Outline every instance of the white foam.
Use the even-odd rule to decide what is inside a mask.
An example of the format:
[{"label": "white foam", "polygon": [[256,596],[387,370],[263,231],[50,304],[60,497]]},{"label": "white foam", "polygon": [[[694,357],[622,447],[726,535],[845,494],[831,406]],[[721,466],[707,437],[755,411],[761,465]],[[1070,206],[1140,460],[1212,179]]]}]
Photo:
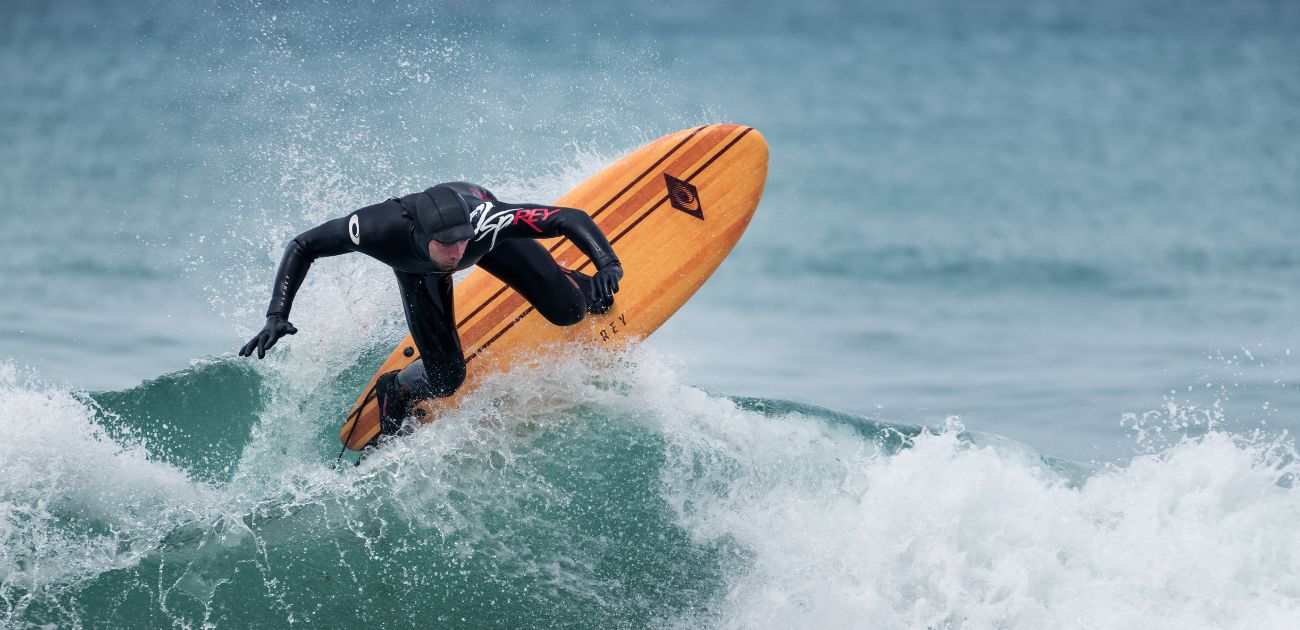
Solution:
[{"label": "white foam", "polygon": [[1278,479],[1300,472],[1287,445],[1242,443],[1223,433],[1212,433],[1098,473],[1077,487],[1018,448],[977,446],[959,438],[959,426],[922,434],[910,448],[888,457],[849,426],[796,414],[768,418],[675,382],[670,373],[654,368],[639,372],[636,399],[650,411],[668,443],[668,463],[662,472],[662,492],[682,526],[696,541],[734,547],[726,594],[709,616],[680,619],[678,625],[736,628],[842,627],[918,628],[923,627],[1251,628],[1291,626],[1300,615],[1300,493]]},{"label": "white foam", "polygon": [[0,365],[0,433],[6,437],[0,444],[0,593],[8,604],[3,612],[20,611],[33,592],[134,563],[151,551],[174,525],[191,517],[205,502],[209,487],[190,479],[183,471],[151,459],[142,445],[112,439],[95,420],[95,409],[82,397],[55,387],[38,384],[29,376],[20,376],[12,364]]}]

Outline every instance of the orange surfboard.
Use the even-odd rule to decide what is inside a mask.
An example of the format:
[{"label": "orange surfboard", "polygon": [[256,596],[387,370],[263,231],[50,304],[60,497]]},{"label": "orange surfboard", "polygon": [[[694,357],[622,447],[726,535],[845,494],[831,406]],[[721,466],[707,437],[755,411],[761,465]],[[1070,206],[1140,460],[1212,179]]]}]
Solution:
[{"label": "orange surfboard", "polygon": [[[751,219],[763,191],[768,163],[768,147],[761,133],[747,126],[719,123],[681,131],[656,140],[619,159],[556,200],[553,205],[579,208],[589,213],[609,239],[626,272],[612,308],[605,315],[589,315],[577,325],[562,327],[547,322],[523,297],[480,268],[473,271],[454,287],[458,330],[467,361],[467,379],[452,397],[420,402],[414,412],[425,423],[438,417],[441,411],[456,405],[459,397],[474,389],[478,377],[507,368],[514,358],[557,343],[584,342],[622,344],[648,336],[682,306],[708,278],[736,244]],[[379,375],[405,367],[420,357],[409,333],[378,369],[349,414],[339,436],[348,449],[361,450],[380,434],[379,409],[372,392]],[[565,238],[542,241],[557,262],[588,274],[595,272],[589,260]]]}]

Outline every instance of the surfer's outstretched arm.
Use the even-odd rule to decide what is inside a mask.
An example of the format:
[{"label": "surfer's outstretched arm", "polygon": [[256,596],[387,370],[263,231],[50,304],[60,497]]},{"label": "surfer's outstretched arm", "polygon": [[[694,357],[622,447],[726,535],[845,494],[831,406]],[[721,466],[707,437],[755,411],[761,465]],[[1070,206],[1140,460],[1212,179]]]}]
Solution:
[{"label": "surfer's outstretched arm", "polygon": [[255,350],[259,359],[284,335],[296,334],[297,330],[288,320],[294,297],[302,283],[313,261],[317,258],[342,254],[353,250],[348,232],[348,217],[329,221],[299,235],[290,241],[280,262],[274,281],[271,299],[266,312],[266,322],[263,329],[241,348],[239,356],[251,356]]}]

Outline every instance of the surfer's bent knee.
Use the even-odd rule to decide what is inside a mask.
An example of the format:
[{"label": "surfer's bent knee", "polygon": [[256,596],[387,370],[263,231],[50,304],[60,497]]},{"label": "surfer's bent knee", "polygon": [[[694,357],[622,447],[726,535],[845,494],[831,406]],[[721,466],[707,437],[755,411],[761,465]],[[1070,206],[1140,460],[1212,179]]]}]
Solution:
[{"label": "surfer's bent knee", "polygon": [[579,323],[585,318],[586,310],[586,303],[583,301],[578,305],[564,304],[559,308],[553,308],[542,311],[543,316],[551,323],[558,326],[570,326]]},{"label": "surfer's bent knee", "polygon": [[587,278],[583,275],[563,269],[556,277],[546,294],[544,302],[534,305],[541,314],[551,323],[558,326],[570,326],[583,321],[588,310],[588,302],[579,280]]}]

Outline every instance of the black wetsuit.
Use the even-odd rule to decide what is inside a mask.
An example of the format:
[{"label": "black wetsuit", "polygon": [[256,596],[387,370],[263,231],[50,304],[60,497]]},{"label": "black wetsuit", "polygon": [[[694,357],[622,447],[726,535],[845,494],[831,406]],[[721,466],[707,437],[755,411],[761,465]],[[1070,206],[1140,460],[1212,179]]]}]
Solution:
[{"label": "black wetsuit", "polygon": [[[588,276],[561,268],[536,239],[566,236],[599,268],[620,264],[605,236],[587,213],[577,209],[533,204],[505,204],[481,186],[460,182],[439,185],[451,188],[467,202],[474,232],[455,271],[444,271],[429,257],[428,244],[414,221],[415,208],[432,189],[368,206],[300,234],[289,243],[277,273],[268,315],[278,314],[287,320],[294,296],[314,259],[352,252],[362,252],[392,267],[397,277],[407,323],[422,359],[422,371],[418,362],[403,372],[401,382],[421,396],[450,396],[465,379],[465,361],[454,318],[452,273],[476,264],[522,294],[545,318],[557,325],[570,325],[581,321],[588,309]],[[421,379],[411,379],[412,367]]]}]

